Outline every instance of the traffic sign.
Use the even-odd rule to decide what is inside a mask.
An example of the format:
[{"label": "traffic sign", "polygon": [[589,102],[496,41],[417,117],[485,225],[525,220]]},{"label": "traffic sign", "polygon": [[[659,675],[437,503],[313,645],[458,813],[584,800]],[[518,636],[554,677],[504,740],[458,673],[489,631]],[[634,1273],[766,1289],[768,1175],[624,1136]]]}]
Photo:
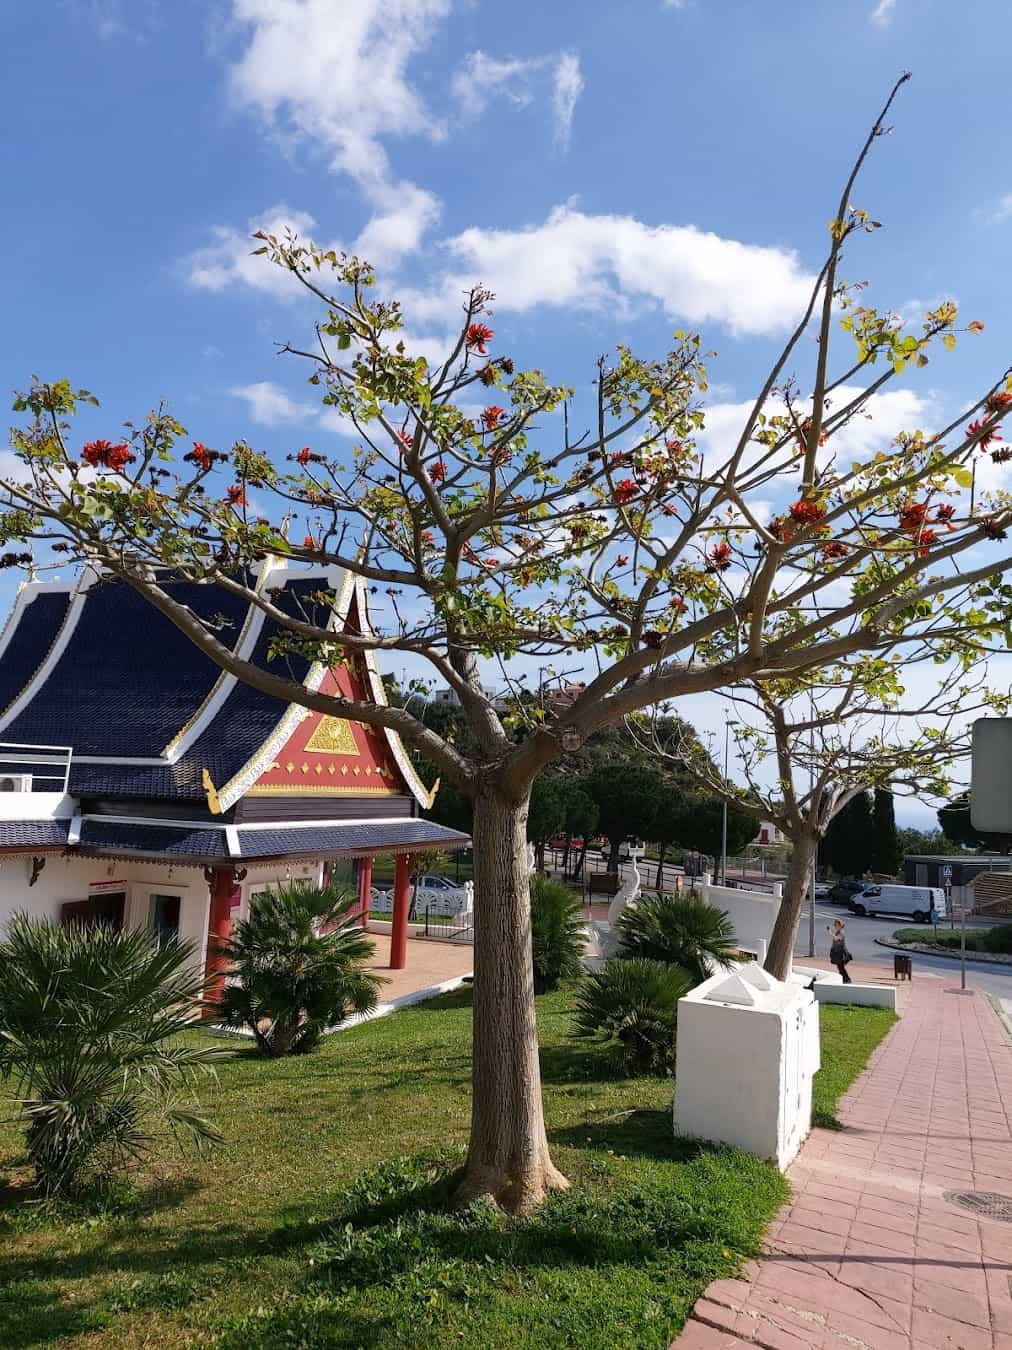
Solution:
[{"label": "traffic sign", "polygon": [[952,866],[949,864],[944,864],[941,869],[941,875],[943,886],[947,886],[951,885],[952,879]]}]

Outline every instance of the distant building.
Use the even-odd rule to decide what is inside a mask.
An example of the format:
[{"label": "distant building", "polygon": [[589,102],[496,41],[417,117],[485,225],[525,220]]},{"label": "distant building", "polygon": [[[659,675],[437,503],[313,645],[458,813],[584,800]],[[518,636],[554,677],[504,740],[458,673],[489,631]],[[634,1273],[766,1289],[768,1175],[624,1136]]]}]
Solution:
[{"label": "distant building", "polygon": [[762,821],[760,825],[758,834],[753,841],[753,845],[761,847],[781,845],[785,843],[785,837],[781,829],[773,823]]},{"label": "distant building", "polygon": [[[433,696],[433,702],[449,706],[459,707],[461,703],[460,697],[454,689],[448,686],[436,691]],[[503,700],[495,691],[485,686],[481,686],[481,691],[485,698],[497,708]]]},{"label": "distant building", "polygon": [[586,682],[564,682],[556,687],[546,688],[544,692],[544,701],[547,707],[555,711],[562,710],[572,706],[585,691],[587,687]]},{"label": "distant building", "polygon": [[1012,869],[1012,861],[1007,856],[962,854],[958,855],[908,855],[903,862],[903,883],[909,885],[940,887],[951,885],[951,898],[954,904],[972,906],[974,902],[974,880],[983,873],[1009,873]]}]

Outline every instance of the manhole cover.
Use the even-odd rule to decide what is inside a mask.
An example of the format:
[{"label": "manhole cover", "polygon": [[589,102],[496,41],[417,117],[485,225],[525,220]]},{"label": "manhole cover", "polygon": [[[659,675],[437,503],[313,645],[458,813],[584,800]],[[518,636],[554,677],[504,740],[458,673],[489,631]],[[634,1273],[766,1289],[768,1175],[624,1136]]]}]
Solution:
[{"label": "manhole cover", "polygon": [[950,1191],[945,1194],[944,1198],[951,1203],[986,1218],[1012,1223],[1012,1197],[993,1192],[977,1191]]}]

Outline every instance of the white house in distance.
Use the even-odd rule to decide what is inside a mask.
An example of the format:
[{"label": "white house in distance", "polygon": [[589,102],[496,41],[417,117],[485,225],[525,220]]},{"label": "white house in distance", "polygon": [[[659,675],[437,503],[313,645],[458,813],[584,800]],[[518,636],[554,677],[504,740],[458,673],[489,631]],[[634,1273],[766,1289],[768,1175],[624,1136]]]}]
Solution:
[{"label": "white house in distance", "polygon": [[[288,878],[331,879],[356,887],[363,918],[367,914],[373,855],[383,852],[397,857],[390,966],[405,965],[411,853],[428,848],[454,849],[467,845],[468,837],[420,818],[429,800],[396,734],[284,704],[223,673],[171,623],[123,582],[88,571],[75,583],[24,584],[0,638],[0,931],[18,910],[59,920],[146,927],[161,937],[194,941],[210,977],[222,975],[215,944],[257,891]],[[353,578],[318,569],[287,570],[273,560],[264,564],[257,583],[281,609],[329,625],[335,633],[367,631],[366,593]],[[174,584],[174,596],[216,627],[221,640],[255,663],[265,663],[276,629],[261,610],[212,585]],[[308,687],[384,703],[383,685],[374,662],[356,657],[329,667],[290,655],[271,664]],[[324,589],[337,597],[332,610],[320,613]]]}]

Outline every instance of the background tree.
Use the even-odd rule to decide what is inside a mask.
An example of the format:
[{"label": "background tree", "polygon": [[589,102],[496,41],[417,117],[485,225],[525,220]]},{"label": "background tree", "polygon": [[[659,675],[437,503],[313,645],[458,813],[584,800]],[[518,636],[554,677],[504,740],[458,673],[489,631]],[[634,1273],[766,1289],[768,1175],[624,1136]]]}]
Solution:
[{"label": "background tree", "polygon": [[973,827],[970,810],[971,795],[968,790],[939,808],[937,815],[944,837],[960,848],[970,848],[1005,854],[1012,850],[1012,836],[978,831]]},{"label": "background tree", "polygon": [[[689,799],[687,808],[689,841],[686,845],[716,860],[720,855],[723,838],[723,800],[711,793],[698,791],[698,787]],[[736,794],[728,801],[727,824],[727,846],[729,857],[743,852],[758,834],[756,813],[743,807]],[[720,776],[714,771],[710,771],[714,780]]]},{"label": "background tree", "polygon": [[541,775],[532,786],[527,826],[527,839],[534,844],[537,870],[543,872],[545,868],[545,847],[548,841],[560,835],[564,829],[566,816],[566,789],[562,775],[547,773]]},{"label": "background tree", "polygon": [[[699,335],[678,332],[660,359],[643,359],[621,344],[580,396],[494,347],[490,293],[473,288],[444,360],[411,352],[399,303],[373,297],[374,273],[365,261],[260,232],[260,249],[320,303],[315,331],[284,349],[304,362],[311,383],[354,435],[352,450],[301,448],[285,467],[242,441],[222,452],[196,441],[175,461],[185,429],[162,407],[118,441],[74,435],[69,420],[92,397],[63,381],[36,381],[14,404],[26,420],[12,435],[17,468],[4,479],[3,559],[14,566],[49,547],[63,564],[86,560],[129,582],[225,670],[275,697],[399,733],[474,803],[475,951],[472,1127],[461,1198],[489,1195],[518,1212],[536,1207],[548,1188],[566,1185],[550,1158],[542,1111],[532,984],[526,822],[532,781],[607,726],[672,699],[815,671],[855,655],[903,647],[909,661],[963,657],[1005,630],[1012,589],[990,583],[1010,562],[1002,548],[1012,510],[1002,498],[972,491],[974,459],[992,445],[1012,395],[1002,374],[946,426],[905,431],[890,448],[836,454],[835,437],[875,407],[876,396],[959,334],[956,305],[943,301],[917,323],[877,308],[838,275],[844,251],[878,224],[851,200],[855,180],[886,123],[899,81],[849,171],[808,300],[731,442],[702,452],[707,380]],[[461,748],[414,711],[326,693],[244,658],[217,625],[188,609],[168,584],[172,577],[211,582],[255,604],[279,629],[273,656],[296,652],[327,665],[361,662],[366,652],[424,663],[458,698],[474,746]],[[337,634],[331,592],[296,614],[250,583],[249,568],[267,555],[331,566],[358,578],[357,611]],[[562,706],[527,696],[514,669],[551,662],[586,666],[585,688]],[[501,671],[511,711],[486,695],[483,662]],[[810,354],[804,386],[793,367]],[[837,321],[848,348],[836,355]]]},{"label": "background tree", "polygon": [[[969,718],[977,711],[1004,712],[1010,698],[986,690],[981,676],[954,669],[940,678],[936,691],[919,701],[907,697],[901,679],[904,662],[896,652],[889,658],[854,659],[802,680],[755,681],[730,695],[734,708],[733,727],[739,764],[746,784],[744,789],[729,783],[689,746],[680,756],[706,789],[725,796],[756,817],[775,822],[793,845],[783,896],[767,948],[766,968],[780,980],[788,974],[802,906],[810,885],[814,859],[832,821],[856,799],[870,863],[871,855],[871,807],[867,787],[887,786],[918,796],[948,794],[948,770],[970,752]],[[677,753],[654,745],[655,756],[662,760]],[[650,745],[649,732],[642,732],[644,747]],[[866,860],[854,857],[853,868]]]},{"label": "background tree", "polygon": [[692,837],[688,807],[690,798],[680,784],[665,780],[655,803],[650,829],[651,842],[657,843],[658,861],[655,879],[655,888],[659,891],[663,888],[664,866],[669,849],[674,845],[691,846],[686,841]]},{"label": "background tree", "polygon": [[875,788],[872,810],[872,854],[870,866],[873,872],[893,877],[897,874],[902,857],[896,827],[893,795],[888,788]]},{"label": "background tree", "polygon": [[577,864],[572,868],[574,877],[581,872],[590,838],[598,828],[599,812],[597,805],[580,780],[567,777],[565,781],[564,804],[564,831],[566,842],[563,859],[563,870],[568,871],[570,867],[571,853],[574,837],[583,840]]},{"label": "background tree", "polygon": [[661,775],[649,763],[630,763],[616,765],[602,764],[583,784],[598,808],[598,828],[609,844],[607,867],[610,872],[617,871],[622,843],[629,838],[647,839],[651,834],[656,806],[662,792]]},{"label": "background tree", "polygon": [[850,799],[830,820],[819,848],[819,857],[839,876],[862,877],[871,869],[873,856],[872,801],[868,791],[857,791]]},{"label": "background tree", "polygon": [[941,856],[960,852],[960,846],[950,839],[940,830],[926,831],[908,827],[903,827],[898,830],[898,838],[902,856],[916,855]]}]

